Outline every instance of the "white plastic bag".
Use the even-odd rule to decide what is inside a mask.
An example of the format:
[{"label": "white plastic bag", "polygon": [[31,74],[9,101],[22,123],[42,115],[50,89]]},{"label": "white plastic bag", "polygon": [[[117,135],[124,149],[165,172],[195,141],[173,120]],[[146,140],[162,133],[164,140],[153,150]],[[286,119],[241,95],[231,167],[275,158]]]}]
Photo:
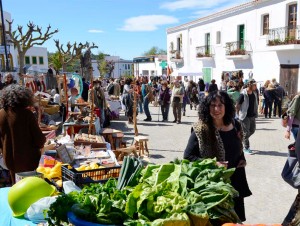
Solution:
[{"label": "white plastic bag", "polygon": [[45,219],[49,216],[47,214],[47,210],[49,210],[51,204],[56,201],[57,196],[52,196],[54,197],[46,197],[42,198],[36,202],[31,205],[27,210],[27,211],[24,216],[27,219],[35,223],[47,222],[46,221]]},{"label": "white plastic bag", "polygon": [[77,186],[76,185],[73,181],[64,181],[63,184],[64,193],[67,194],[71,192],[76,191],[80,192],[82,190]]}]

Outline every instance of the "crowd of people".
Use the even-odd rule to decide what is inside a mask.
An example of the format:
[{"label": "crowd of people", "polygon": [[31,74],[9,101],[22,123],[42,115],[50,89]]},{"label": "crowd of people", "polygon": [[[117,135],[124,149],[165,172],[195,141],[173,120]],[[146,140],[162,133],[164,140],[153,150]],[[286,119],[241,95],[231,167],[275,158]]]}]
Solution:
[{"label": "crowd of people", "polygon": [[[191,161],[195,161],[202,158],[216,158],[219,164],[229,168],[237,168],[231,177],[232,185],[239,193],[239,197],[235,198],[235,210],[241,221],[246,221],[244,198],[252,194],[248,185],[245,171],[246,161],[245,154],[252,154],[249,139],[256,131],[256,119],[260,111],[267,118],[282,115],[282,101],[285,94],[284,90],[275,79],[266,81],[263,87],[258,90],[256,81],[252,78],[244,81],[241,73],[231,76],[224,74],[219,88],[214,78],[209,85],[203,79],[199,79],[198,83],[186,79],[169,81],[165,79],[153,78],[148,81],[148,77],[111,79],[95,79],[91,85],[83,79],[83,90],[80,96],[76,88],[71,88],[68,97],[72,112],[74,109],[75,101],[81,99],[94,103],[95,107],[99,109],[101,126],[105,127],[107,104],[106,100],[107,96],[114,97],[120,100],[129,124],[133,123],[134,109],[137,113],[146,115],[144,121],[150,122],[154,121],[149,108],[150,103],[157,106],[162,116],[161,121],[165,122],[169,121],[169,110],[171,106],[174,119],[173,123],[179,124],[186,115],[186,106],[198,111],[198,120],[193,124],[190,136],[183,157]],[[35,116],[31,108],[34,104],[34,96],[30,89],[15,84],[12,74],[6,74],[4,82],[0,84],[3,90],[0,99],[1,106],[0,115],[0,146],[5,166],[11,173],[11,179],[14,183],[14,174],[18,172],[30,171],[37,168],[41,154],[39,150],[45,144],[45,138],[40,129]],[[285,137],[289,139],[291,131],[296,140],[300,122],[300,96],[296,95],[291,102],[287,111],[290,117]],[[57,86],[50,93],[54,104],[62,105],[62,98],[59,94]]]}]

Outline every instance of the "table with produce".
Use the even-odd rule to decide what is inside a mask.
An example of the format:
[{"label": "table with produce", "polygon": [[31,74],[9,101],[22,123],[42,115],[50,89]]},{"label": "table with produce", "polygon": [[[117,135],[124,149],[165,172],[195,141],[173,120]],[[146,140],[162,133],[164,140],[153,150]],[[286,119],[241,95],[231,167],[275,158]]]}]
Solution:
[{"label": "table with produce", "polygon": [[[205,159],[200,161],[190,162],[186,160],[175,160],[174,162],[158,165],[147,163],[134,157],[125,156],[121,168],[105,177],[95,181],[90,177],[88,182],[82,183],[82,179],[86,179],[85,170],[81,171],[82,175],[74,180],[67,180],[63,176],[63,190],[59,191],[42,179],[35,177],[27,177],[15,184],[12,188],[0,189],[1,194],[8,191],[8,208],[1,204],[0,209],[6,208],[6,215],[11,214],[6,219],[16,220],[12,215],[18,216],[24,219],[24,215],[35,223],[48,221],[48,225],[68,225],[68,223],[75,225],[180,225],[184,226],[193,225],[201,226],[220,225],[231,222],[240,223],[239,219],[234,210],[233,198],[238,196],[238,192],[230,185],[230,177],[234,171],[218,165],[215,159]],[[65,167],[74,173],[79,171],[67,165],[60,165],[61,170]],[[98,168],[86,170],[90,172],[103,170]],[[0,217],[0,225],[4,225],[2,219]]]}]

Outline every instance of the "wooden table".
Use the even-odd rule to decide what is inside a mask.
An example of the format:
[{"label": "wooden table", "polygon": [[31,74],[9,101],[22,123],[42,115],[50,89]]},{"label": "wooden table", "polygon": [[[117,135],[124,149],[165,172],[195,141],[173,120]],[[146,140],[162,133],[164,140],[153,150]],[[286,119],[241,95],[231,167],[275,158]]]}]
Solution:
[{"label": "wooden table", "polygon": [[[68,128],[70,128],[70,136],[74,135],[74,128],[89,128],[89,125],[91,125],[87,122],[76,123],[74,122],[66,122],[63,124],[64,134],[65,135]],[[99,133],[100,129],[100,125],[99,118],[96,118],[92,125],[92,134],[94,135]]]},{"label": "wooden table", "polygon": [[100,130],[100,135],[102,135],[105,139],[105,140],[111,144],[111,149],[114,150],[115,150],[116,147],[115,146],[113,138],[113,134],[120,133],[122,133],[122,131],[113,129],[111,128],[104,128]]}]

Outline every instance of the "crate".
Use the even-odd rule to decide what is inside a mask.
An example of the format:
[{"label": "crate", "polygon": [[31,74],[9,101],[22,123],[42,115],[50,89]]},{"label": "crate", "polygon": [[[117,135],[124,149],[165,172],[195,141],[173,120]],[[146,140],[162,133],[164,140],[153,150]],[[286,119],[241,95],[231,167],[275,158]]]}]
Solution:
[{"label": "crate", "polygon": [[113,178],[118,178],[120,173],[121,167],[121,166],[108,167],[104,168],[95,169],[82,171],[77,171],[76,169],[72,168],[73,169],[68,169],[68,167],[64,165],[62,165],[62,180],[65,181],[73,181],[77,186],[82,187],[86,184],[93,183],[103,183],[107,181],[108,179]]},{"label": "crate", "polygon": [[21,180],[25,178],[26,177],[36,177],[43,178],[43,174],[35,171],[30,171],[26,172],[20,172],[15,174],[15,179],[16,183]]}]

